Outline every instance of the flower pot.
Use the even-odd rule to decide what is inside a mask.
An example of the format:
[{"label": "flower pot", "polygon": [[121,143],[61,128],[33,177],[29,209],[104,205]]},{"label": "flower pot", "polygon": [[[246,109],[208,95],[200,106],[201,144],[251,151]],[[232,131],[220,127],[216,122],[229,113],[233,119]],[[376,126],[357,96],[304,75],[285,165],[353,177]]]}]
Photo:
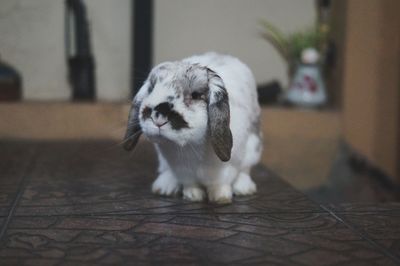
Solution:
[{"label": "flower pot", "polygon": [[327,100],[325,84],[322,78],[321,72],[320,68],[318,64],[299,64],[296,69],[289,88],[286,95],[286,100],[291,103],[298,106],[309,107],[315,107],[320,106],[325,104]]}]

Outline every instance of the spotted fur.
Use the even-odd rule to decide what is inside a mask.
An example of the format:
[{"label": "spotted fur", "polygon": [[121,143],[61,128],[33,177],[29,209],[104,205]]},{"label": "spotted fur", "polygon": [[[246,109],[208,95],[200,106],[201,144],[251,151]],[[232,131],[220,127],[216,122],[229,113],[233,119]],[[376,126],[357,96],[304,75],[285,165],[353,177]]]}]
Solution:
[{"label": "spotted fur", "polygon": [[221,202],[230,202],[234,193],[238,195],[247,195],[256,192],[256,187],[249,175],[250,168],[258,162],[261,152],[261,138],[258,125],[260,111],[258,103],[254,79],[248,67],[234,57],[210,53],[195,56],[179,61],[162,63],[154,68],[134,99],[126,136],[126,149],[133,149],[141,133],[155,144],[159,160],[159,176],[153,185],[153,192],[164,195],[174,194],[182,188],[184,198],[194,201],[203,200],[206,196],[203,190],[204,187],[210,201]]}]

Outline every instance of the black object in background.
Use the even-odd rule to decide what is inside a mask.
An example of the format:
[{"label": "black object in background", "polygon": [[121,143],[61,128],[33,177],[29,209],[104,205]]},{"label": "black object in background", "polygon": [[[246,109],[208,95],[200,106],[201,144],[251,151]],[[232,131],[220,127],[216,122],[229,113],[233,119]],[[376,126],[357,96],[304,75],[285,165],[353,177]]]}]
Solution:
[{"label": "black object in background", "polygon": [[5,63],[1,61],[0,62],[0,101],[16,101],[21,99],[21,86],[22,82],[21,81],[21,77],[17,71],[12,67]]},{"label": "black object in background", "polygon": [[152,63],[153,39],[152,37],[153,33],[153,0],[133,0],[133,18],[132,46],[133,44],[132,63],[132,93],[134,96],[140,88],[143,82],[151,69]]},{"label": "black object in background", "polygon": [[66,38],[67,56],[69,72],[69,81],[73,90],[73,99],[80,100],[94,100],[95,96],[95,62],[91,51],[89,27],[87,17],[85,4],[80,0],[66,0]]},{"label": "black object in background", "polygon": [[275,80],[268,83],[259,85],[257,86],[258,96],[259,103],[267,105],[268,104],[276,104],[279,102],[279,98],[282,92],[282,88],[279,82]]}]

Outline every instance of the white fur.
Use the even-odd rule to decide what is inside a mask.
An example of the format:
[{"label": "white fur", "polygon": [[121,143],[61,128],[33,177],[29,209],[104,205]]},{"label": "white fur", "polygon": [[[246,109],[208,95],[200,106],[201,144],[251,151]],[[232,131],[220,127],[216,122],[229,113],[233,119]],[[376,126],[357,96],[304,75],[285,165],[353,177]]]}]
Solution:
[{"label": "white fur", "polygon": [[182,192],[183,196],[184,199],[197,202],[202,201],[204,200],[205,196],[204,190],[200,187],[196,185],[190,186],[192,185],[189,185],[184,187]]},{"label": "white fur", "polygon": [[[135,98],[136,103],[141,103],[139,117],[142,130],[145,136],[155,144],[159,160],[159,175],[152,187],[153,192],[162,195],[173,195],[183,186],[183,197],[188,200],[195,201],[202,201],[206,195],[203,188],[207,191],[208,199],[213,202],[224,203],[231,202],[233,193],[237,195],[249,195],[256,192],[256,186],[249,175],[251,167],[259,161],[261,153],[261,139],[258,127],[260,111],[257,99],[256,85],[252,73],[246,65],[234,57],[212,53],[190,57],[178,62],[168,62],[155,67],[152,71],[152,75],[159,77],[151,93],[147,93],[150,83],[148,79]],[[211,69],[221,77],[228,93],[230,110],[230,127],[233,139],[231,158],[228,162],[222,162],[216,155],[209,141],[207,126],[207,104],[203,101],[192,102],[185,104],[183,99],[174,101],[174,108],[188,121],[190,128],[177,131],[172,129],[170,123],[158,128],[150,119],[144,120],[141,113],[146,106],[153,107],[177,93],[171,84],[185,86],[174,81],[178,77],[191,65],[199,65]],[[207,82],[205,75],[200,68],[195,74],[197,78],[194,86]]]},{"label": "white fur", "polygon": [[152,186],[152,192],[161,195],[169,196],[177,194],[179,192],[180,186],[175,176],[171,171],[167,170],[160,173],[160,174]]},{"label": "white fur", "polygon": [[249,195],[255,193],[257,189],[255,184],[247,173],[241,172],[238,176],[233,184],[233,193],[236,195]]}]

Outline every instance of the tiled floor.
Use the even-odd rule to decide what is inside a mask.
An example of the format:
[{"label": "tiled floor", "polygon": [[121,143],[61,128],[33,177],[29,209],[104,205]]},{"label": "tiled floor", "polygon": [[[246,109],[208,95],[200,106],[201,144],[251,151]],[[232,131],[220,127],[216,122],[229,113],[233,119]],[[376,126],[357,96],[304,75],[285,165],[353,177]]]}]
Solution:
[{"label": "tiled floor", "polygon": [[255,196],[238,198],[230,205],[214,205],[206,203],[190,203],[178,198],[164,198],[150,194],[150,184],[154,178],[156,165],[154,153],[150,145],[142,144],[131,154],[124,152],[119,146],[109,142],[24,143],[2,141],[0,145],[0,265],[124,265],[183,265],[212,264],[311,265],[400,265],[400,204],[394,203],[365,205],[318,205],[260,165],[252,171],[260,191]]}]

